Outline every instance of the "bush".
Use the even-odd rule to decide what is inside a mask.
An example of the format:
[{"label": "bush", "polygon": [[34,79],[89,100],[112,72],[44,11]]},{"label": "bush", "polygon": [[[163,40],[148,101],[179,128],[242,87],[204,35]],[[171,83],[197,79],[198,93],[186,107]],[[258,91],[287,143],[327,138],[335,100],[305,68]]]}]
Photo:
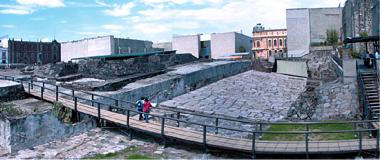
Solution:
[{"label": "bush", "polygon": [[54,102],[53,105],[53,115],[59,119],[60,120],[64,122],[68,123],[72,122],[72,116],[73,118],[72,110],[66,107],[64,107],[62,103],[58,102]]},{"label": "bush", "polygon": [[338,43],[339,37],[339,32],[334,29],[331,29],[326,31],[326,35],[327,39],[326,38],[326,43],[330,45],[334,45]]},{"label": "bush", "polygon": [[19,116],[23,114],[24,112],[14,104],[10,104],[0,103],[0,114],[6,116]]},{"label": "bush", "polygon": [[359,52],[358,52],[355,50],[351,48],[349,52],[350,56],[353,58],[360,58]]}]

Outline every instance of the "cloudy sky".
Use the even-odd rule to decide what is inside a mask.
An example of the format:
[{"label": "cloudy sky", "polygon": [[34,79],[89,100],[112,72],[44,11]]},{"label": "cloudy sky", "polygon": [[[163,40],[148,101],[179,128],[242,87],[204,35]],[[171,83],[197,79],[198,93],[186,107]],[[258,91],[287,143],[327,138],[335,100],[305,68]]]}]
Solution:
[{"label": "cloudy sky", "polygon": [[345,0],[0,0],[0,36],[5,35],[15,39],[51,41],[55,36],[58,41],[65,41],[76,40],[84,38],[105,35],[114,35],[118,37],[129,37],[129,38],[150,40],[154,42],[158,42],[169,41],[173,35],[197,34],[198,33],[208,34],[217,32],[242,31],[244,34],[251,35],[252,27],[257,23],[261,23],[267,28],[286,28],[286,8],[327,7],[337,7],[340,3],[343,5]]}]

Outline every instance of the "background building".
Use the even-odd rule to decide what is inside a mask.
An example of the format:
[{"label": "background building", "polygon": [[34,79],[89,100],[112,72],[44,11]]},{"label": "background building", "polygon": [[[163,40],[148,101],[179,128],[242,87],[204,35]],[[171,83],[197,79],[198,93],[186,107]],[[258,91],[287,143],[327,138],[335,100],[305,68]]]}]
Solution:
[{"label": "background building", "polygon": [[268,59],[270,55],[271,56],[273,55],[281,57],[285,56],[286,50],[286,46],[287,30],[285,29],[273,29],[265,30],[265,29],[259,22],[253,29],[253,42],[252,49],[254,53],[257,58]]},{"label": "background building", "polygon": [[215,33],[211,34],[211,58],[218,59],[228,56],[232,54],[237,53],[251,52],[252,46],[252,37],[247,36],[243,34],[235,32],[229,32],[225,33]]},{"label": "background building", "polygon": [[176,50],[178,54],[183,53],[190,53],[194,56],[198,58],[204,58],[208,59],[209,58],[218,59],[227,57],[235,53],[249,52],[250,54],[252,47],[252,38],[248,36],[235,32],[229,32],[225,33],[212,33],[210,36],[210,40],[201,40],[201,34],[196,35],[174,36],[172,42],[173,46],[173,50]]},{"label": "background building", "polygon": [[176,50],[178,54],[185,53],[190,53],[197,58],[200,58],[200,46],[201,48],[200,35],[198,34],[196,35],[189,35],[173,36],[172,40],[172,44],[173,50]]},{"label": "background building", "polygon": [[[370,36],[378,36],[380,31],[379,26],[380,21],[379,20],[379,0],[347,0],[343,9],[342,25],[342,39],[358,37],[365,35]],[[366,47],[364,43],[355,43],[346,45],[346,48],[351,48],[360,53],[364,52]],[[368,45],[369,52],[373,52],[373,45]]]},{"label": "background building", "polygon": [[287,9],[286,13],[287,19],[287,41],[288,57],[299,57],[309,53],[310,49],[310,46],[323,44],[326,40],[326,30],[335,30],[339,33],[342,25],[342,7],[336,8],[305,8],[291,9]]},{"label": "background building", "polygon": [[61,57],[61,44],[54,40],[51,42],[42,42],[18,41],[17,41],[13,39],[12,40],[8,40],[8,55],[1,54],[3,55],[2,59],[7,59],[5,63],[12,64],[18,63],[27,64],[45,64],[50,63],[59,62]]},{"label": "background building", "polygon": [[61,48],[62,55],[62,61],[68,61],[74,58],[89,57],[93,56],[106,55],[118,54],[137,53],[149,52],[153,51],[153,46],[152,48],[153,43],[151,41],[137,40],[132,39],[114,38],[114,36],[102,36],[104,37],[89,38],[76,41],[64,42],[62,44],[62,50]]},{"label": "background building", "polygon": [[172,42],[164,42],[160,43],[154,43],[153,46],[154,49],[160,49],[164,51],[170,51],[174,50],[171,48],[173,48],[172,46]]},{"label": "background building", "polygon": [[0,54],[1,58],[0,60],[0,64],[5,64],[9,61],[7,61],[8,53],[8,36],[2,36],[4,37],[0,37]]}]

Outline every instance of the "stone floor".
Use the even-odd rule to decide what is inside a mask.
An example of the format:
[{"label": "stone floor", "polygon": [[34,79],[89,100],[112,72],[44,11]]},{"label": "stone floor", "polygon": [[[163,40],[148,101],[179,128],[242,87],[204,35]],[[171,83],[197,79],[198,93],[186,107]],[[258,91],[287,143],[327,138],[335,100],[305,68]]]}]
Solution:
[{"label": "stone floor", "polygon": [[[165,101],[160,104],[161,107],[169,107],[189,110],[201,112],[212,115],[226,115],[235,118],[242,118],[257,121],[278,121],[282,120],[287,116],[287,112],[291,105],[305,88],[306,84],[306,79],[277,74],[275,73],[266,73],[254,71],[249,71],[222,80],[186,94],[177,97],[171,100]],[[204,123],[213,124],[213,120],[208,120],[189,116],[187,119],[193,121]],[[239,129],[250,129],[251,126],[241,125]],[[226,123],[222,125],[240,126],[239,124],[231,123]]]}]

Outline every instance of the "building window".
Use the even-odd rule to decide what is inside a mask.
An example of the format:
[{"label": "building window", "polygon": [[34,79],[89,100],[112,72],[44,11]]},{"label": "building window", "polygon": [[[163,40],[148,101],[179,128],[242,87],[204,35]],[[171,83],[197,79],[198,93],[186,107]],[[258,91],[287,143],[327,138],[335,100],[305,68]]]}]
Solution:
[{"label": "building window", "polygon": [[274,47],[277,47],[277,40],[275,38],[274,43]]},{"label": "building window", "polygon": [[283,42],[282,39],[280,39],[279,44],[281,46],[283,46]]},{"label": "building window", "polygon": [[272,51],[270,49],[269,51],[269,56],[273,55],[272,54]]},{"label": "building window", "polygon": [[284,39],[284,47],[286,47],[287,43],[287,39]]},{"label": "building window", "polygon": [[268,40],[268,46],[271,47],[272,47],[272,41],[270,40]]},{"label": "building window", "polygon": [[277,53],[277,50],[275,50],[275,53]]},{"label": "building window", "polygon": [[257,45],[256,45],[258,49],[260,46],[260,41],[257,41]]}]

